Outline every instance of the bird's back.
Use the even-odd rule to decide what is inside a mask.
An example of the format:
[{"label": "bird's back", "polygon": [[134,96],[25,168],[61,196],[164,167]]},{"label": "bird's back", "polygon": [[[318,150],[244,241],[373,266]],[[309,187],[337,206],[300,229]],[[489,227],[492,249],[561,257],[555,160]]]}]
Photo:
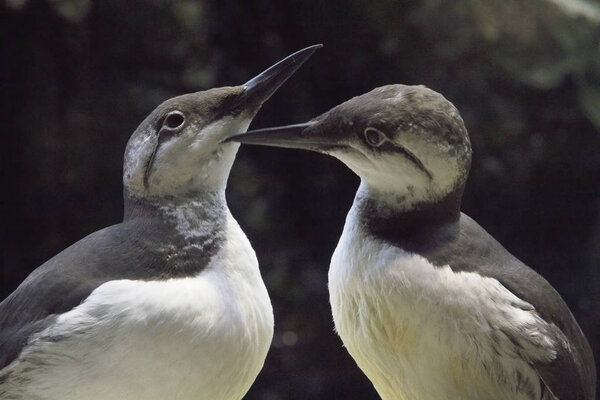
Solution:
[{"label": "bird's back", "polygon": [[[142,225],[135,223],[123,223],[111,226],[91,234],[64,250],[32,272],[22,284],[0,304],[0,368],[4,367],[16,358],[30,335],[43,329],[52,324],[57,316],[72,309],[84,300],[92,291],[105,282],[112,280],[134,278],[146,272],[148,277],[154,275],[150,272],[162,266],[159,243],[151,233],[159,226],[155,221]],[[128,268],[134,260],[147,260],[140,263],[140,268],[135,270]]]}]

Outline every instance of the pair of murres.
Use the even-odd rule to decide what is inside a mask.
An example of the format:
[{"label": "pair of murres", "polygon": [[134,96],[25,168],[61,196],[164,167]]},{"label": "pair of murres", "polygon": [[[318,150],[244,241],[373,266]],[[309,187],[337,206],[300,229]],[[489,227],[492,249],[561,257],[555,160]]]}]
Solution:
[{"label": "pair of murres", "polygon": [[273,313],[252,248],[227,208],[223,191],[239,142],[318,151],[338,158],[360,176],[361,183],[330,265],[329,290],[336,329],[348,350],[384,400],[407,399],[528,399],[592,400],[595,395],[595,367],[590,347],[564,301],[547,281],[510,254],[474,221],[459,210],[472,158],[468,132],[456,108],[441,95],[422,86],[387,85],[352,99],[306,123],[244,132],[264,101],[320,46],[313,46],[295,53],[242,86],[215,89],[169,99],[149,115],[132,136],[126,150],[124,171],[125,215],[123,223],[101,230],[79,241],[34,271],[0,306],[0,399],[121,399],[198,398],[241,399],[262,367],[273,333]]}]

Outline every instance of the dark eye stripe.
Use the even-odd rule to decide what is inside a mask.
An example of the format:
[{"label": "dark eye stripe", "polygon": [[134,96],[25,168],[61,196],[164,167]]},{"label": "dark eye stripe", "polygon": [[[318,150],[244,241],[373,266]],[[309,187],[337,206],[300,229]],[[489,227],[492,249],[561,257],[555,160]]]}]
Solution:
[{"label": "dark eye stripe", "polygon": [[173,137],[178,133],[185,124],[186,120],[184,114],[178,110],[174,110],[161,117],[157,123],[157,132],[158,136],[152,152],[146,163],[144,173],[143,182],[145,187],[148,189],[150,172],[151,170],[160,144]]},{"label": "dark eye stripe", "polygon": [[430,171],[426,168],[419,158],[406,148],[398,144],[387,142],[377,148],[383,152],[390,152],[399,153],[403,155],[407,159],[411,162],[420,170],[427,175],[430,180],[432,180],[433,176]]},{"label": "dark eye stripe", "polygon": [[143,180],[144,186],[146,189],[148,188],[150,171],[151,171],[158,148],[159,144],[159,140],[158,139],[149,158],[146,163],[145,167]]}]

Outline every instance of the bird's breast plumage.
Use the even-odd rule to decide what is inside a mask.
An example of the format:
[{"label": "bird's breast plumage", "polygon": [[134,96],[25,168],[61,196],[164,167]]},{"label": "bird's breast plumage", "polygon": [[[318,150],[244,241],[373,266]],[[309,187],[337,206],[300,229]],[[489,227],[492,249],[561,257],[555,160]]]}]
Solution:
[{"label": "bird's breast plumage", "polygon": [[556,355],[553,341],[546,333],[548,327],[532,306],[516,297],[496,280],[467,272],[453,272],[449,266],[436,267],[425,258],[366,235],[350,213],[342,236],[333,256],[329,276],[330,298],[336,329],[353,358],[373,383],[383,400],[411,399],[430,400],[457,399],[542,399],[541,380],[530,364],[537,362],[550,362]]},{"label": "bird's breast plumage", "polygon": [[57,318],[56,322],[30,339],[29,344],[9,368],[8,380],[12,376],[27,380],[27,385],[16,381],[13,393],[8,382],[3,385],[11,399],[80,400],[101,398],[105,400],[154,399],[241,399],[262,367],[273,335],[273,312],[266,289],[262,281],[254,251],[235,220],[228,213],[224,228],[224,243],[205,268],[195,276],[146,281],[125,279],[108,281],[97,288],[78,306]]}]

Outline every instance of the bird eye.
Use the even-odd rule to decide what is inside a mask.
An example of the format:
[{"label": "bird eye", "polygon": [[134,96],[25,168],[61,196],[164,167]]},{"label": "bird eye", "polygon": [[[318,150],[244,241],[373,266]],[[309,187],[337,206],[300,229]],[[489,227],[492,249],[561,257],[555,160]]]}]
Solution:
[{"label": "bird eye", "polygon": [[369,127],[364,130],[365,141],[366,139],[367,144],[368,144],[373,147],[377,147],[381,145],[384,141],[386,138],[384,134],[380,131],[374,128],[370,127]]},{"label": "bird eye", "polygon": [[185,118],[183,114],[179,111],[171,111],[165,118],[163,124],[163,128],[166,128],[168,130],[175,130],[181,128],[185,122]]}]

